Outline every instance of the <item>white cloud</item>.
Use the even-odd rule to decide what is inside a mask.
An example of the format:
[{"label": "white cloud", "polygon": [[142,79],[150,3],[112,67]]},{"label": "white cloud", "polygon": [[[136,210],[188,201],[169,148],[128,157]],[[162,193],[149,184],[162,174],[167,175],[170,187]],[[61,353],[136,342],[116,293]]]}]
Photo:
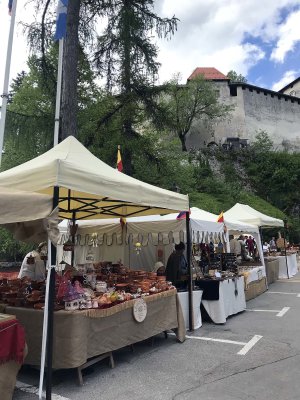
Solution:
[{"label": "white cloud", "polygon": [[272,52],[271,59],[278,62],[283,62],[288,52],[293,50],[296,43],[300,41],[300,10],[291,13],[285,22],[279,27],[278,32],[279,39],[277,43],[276,47]]},{"label": "white cloud", "polygon": [[[265,43],[269,43],[277,39],[277,48],[291,50],[297,39],[297,31],[296,22],[293,17],[297,13],[291,14],[282,24],[280,9],[299,5],[299,0],[184,0],[155,0],[155,6],[160,15],[170,17],[174,15],[179,18],[178,30],[170,41],[160,40],[158,44],[160,50],[159,55],[159,60],[162,64],[160,75],[160,81],[169,80],[174,72],[180,72],[185,80],[197,66],[207,67],[212,66],[217,68],[225,74],[232,69],[247,76],[249,69],[265,56],[259,44],[246,39],[250,36],[258,38]],[[24,67],[28,52],[25,38],[22,31],[22,27],[17,25],[13,51],[11,77],[15,77]],[[1,39],[0,54],[1,58],[0,67],[0,91],[2,91],[6,51],[6,45],[10,19],[7,13],[7,0],[0,0],[0,31]],[[33,21],[35,17],[33,6],[29,1],[26,7],[19,0],[18,5],[17,19],[29,22]],[[285,45],[281,42],[288,33],[289,40]],[[293,30],[288,31],[288,21],[293,24]],[[279,50],[284,54],[283,50]]]},{"label": "white cloud", "polygon": [[281,21],[280,11],[285,7],[291,7],[299,4],[299,0],[242,0],[186,0],[183,7],[182,0],[164,0],[160,10],[164,16],[170,16],[174,14],[180,19],[177,32],[171,41],[160,41],[160,61],[162,65],[160,76],[162,81],[169,79],[171,74],[176,71],[180,71],[185,79],[197,66],[208,67],[214,66],[224,73],[232,69],[246,75],[251,67],[264,57],[264,53],[258,44],[254,45],[252,41],[246,40],[249,36],[258,38],[267,44],[276,38],[278,33],[278,25]]},{"label": "white cloud", "polygon": [[278,91],[296,79],[299,75],[299,71],[291,70],[287,71],[286,71],[281,79],[273,84],[272,86],[272,90],[277,91]]}]

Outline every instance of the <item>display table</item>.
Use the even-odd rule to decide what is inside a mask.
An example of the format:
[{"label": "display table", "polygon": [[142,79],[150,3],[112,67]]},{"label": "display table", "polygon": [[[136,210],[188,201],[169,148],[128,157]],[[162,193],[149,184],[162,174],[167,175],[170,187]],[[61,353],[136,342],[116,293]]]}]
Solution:
[{"label": "display table", "polygon": [[[244,288],[244,276],[236,278],[236,283],[231,279],[220,281],[219,286],[219,300],[202,300],[202,304],[211,319],[215,323],[226,323],[226,318],[231,315],[236,314],[245,310],[246,308],[246,304]],[[237,288],[237,295],[234,293]]]},{"label": "display table", "polygon": [[[290,278],[297,274],[298,270],[297,263],[296,253],[291,254],[287,255],[287,266],[286,265],[286,260],[285,256],[279,256],[275,257],[279,260],[279,279]],[[288,266],[288,275],[287,272],[287,268]]]},{"label": "display table", "polygon": [[11,400],[12,398],[16,382],[16,378],[19,370],[23,362],[26,350],[25,337],[24,331],[22,327],[16,319],[13,316],[10,320],[4,321],[0,321],[0,396],[1,400]]},{"label": "display table", "polygon": [[[79,368],[91,358],[138,342],[170,329],[174,330],[179,341],[183,342],[185,338],[185,329],[183,316],[176,290],[170,290],[162,293],[152,295],[145,298],[148,309],[146,319],[138,324],[133,317],[133,308],[134,300],[128,301],[107,309],[94,309],[82,311],[58,311],[54,313],[53,369],[70,368]],[[5,306],[5,312],[14,314],[23,325],[25,329],[28,348],[28,354],[25,360],[25,364],[40,366],[43,318],[43,311],[38,310]]]},{"label": "display table", "polygon": [[260,281],[262,278],[266,276],[266,271],[264,266],[246,267],[240,266],[239,269],[239,273],[243,274],[245,281],[245,288],[252,282],[256,281]]},{"label": "display table", "polygon": [[[200,308],[203,291],[201,290],[196,290],[194,291],[193,292],[193,309],[194,325],[194,329],[199,329],[202,325],[202,321]],[[178,292],[178,297],[180,302],[183,315],[185,322],[185,326],[188,331],[189,327],[189,296],[188,292]]]},{"label": "display table", "polygon": [[276,258],[265,258],[266,271],[267,279],[268,284],[271,284],[277,281],[279,276],[279,260]]},{"label": "display table", "polygon": [[238,271],[244,276],[245,290],[245,294],[246,302],[258,296],[263,293],[267,290],[266,275],[266,270],[264,266],[246,267],[241,266]]}]

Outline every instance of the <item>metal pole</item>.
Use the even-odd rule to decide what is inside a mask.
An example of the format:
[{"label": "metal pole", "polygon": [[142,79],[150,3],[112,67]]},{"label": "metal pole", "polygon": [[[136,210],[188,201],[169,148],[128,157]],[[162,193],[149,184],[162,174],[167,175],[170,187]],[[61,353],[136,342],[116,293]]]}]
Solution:
[{"label": "metal pole", "polygon": [[[55,290],[55,268],[50,268],[49,298],[48,301],[48,332],[46,352],[47,362],[46,391],[46,400],[51,400],[52,384],[52,367],[53,345],[53,316],[54,312]],[[59,187],[55,186],[53,193],[53,210],[58,206],[59,198]],[[56,248],[51,242],[51,265],[56,265]]]},{"label": "metal pole", "polygon": [[12,50],[14,31],[16,12],[17,4],[17,0],[14,0],[12,6],[11,14],[10,27],[8,39],[7,51],[5,71],[3,89],[3,94],[1,95],[2,99],[1,115],[0,126],[0,167],[2,160],[2,156],[4,137],[5,126],[8,97],[8,92],[9,80],[11,61]]},{"label": "metal pole", "polygon": [[62,80],[63,60],[64,38],[63,38],[59,40],[59,47],[58,66],[57,79],[56,102],[55,117],[54,138],[54,146],[58,144],[59,135],[60,115],[61,96]]},{"label": "metal pole", "polygon": [[190,211],[186,212],[186,219],[187,249],[187,253],[188,275],[188,288],[189,310],[189,330],[192,331],[194,330],[194,326],[193,305],[193,285],[192,278],[193,280],[192,274],[191,253],[191,244],[190,223],[190,216],[189,212]]},{"label": "metal pole", "polygon": [[290,278],[289,274],[288,265],[287,259],[286,246],[286,227],[287,223],[285,219],[284,224],[284,229],[283,233],[284,239],[284,248],[285,256],[286,266],[288,280]]}]

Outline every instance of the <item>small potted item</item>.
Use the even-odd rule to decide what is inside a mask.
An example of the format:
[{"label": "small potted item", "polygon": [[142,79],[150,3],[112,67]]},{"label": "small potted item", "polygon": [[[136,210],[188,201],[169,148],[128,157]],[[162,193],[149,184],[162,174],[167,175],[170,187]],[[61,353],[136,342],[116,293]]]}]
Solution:
[{"label": "small potted item", "polygon": [[66,251],[73,251],[74,249],[74,245],[75,247],[74,242],[73,244],[69,238],[63,245],[63,250]]}]

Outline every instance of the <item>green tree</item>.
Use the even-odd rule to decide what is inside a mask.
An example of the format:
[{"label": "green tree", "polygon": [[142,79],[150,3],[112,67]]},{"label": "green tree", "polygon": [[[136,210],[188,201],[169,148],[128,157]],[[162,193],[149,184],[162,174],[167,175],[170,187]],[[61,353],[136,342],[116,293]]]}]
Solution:
[{"label": "green tree", "polygon": [[186,142],[187,135],[194,121],[206,118],[213,120],[224,118],[229,114],[232,109],[231,106],[219,103],[215,87],[213,83],[205,79],[203,75],[199,75],[195,78],[188,81],[186,85],[179,85],[179,76],[177,76],[169,83],[167,92],[168,94],[166,100],[168,108],[168,125],[172,132],[177,135],[180,140],[182,148],[182,151],[187,151]]},{"label": "green tree", "polygon": [[247,79],[242,74],[238,74],[236,71],[232,70],[230,70],[227,74],[227,76],[230,80],[231,82],[246,83],[247,83]]},{"label": "green tree", "polygon": [[154,30],[159,37],[166,37],[173,34],[177,25],[177,19],[174,17],[170,19],[160,17],[153,12],[154,0],[117,0],[112,1],[106,12],[107,24],[103,34],[98,39],[98,50],[95,55],[95,60],[100,73],[105,76],[108,90],[116,90],[118,94],[118,101],[115,109],[111,111],[111,115],[120,114],[125,144],[123,153],[125,170],[128,174],[133,175],[132,154],[135,146],[139,128],[139,123],[140,108],[143,107],[146,116],[155,118],[159,108],[154,99],[157,88],[152,87],[157,77],[159,65],[156,60],[157,54],[157,47],[152,43],[150,35]]}]

